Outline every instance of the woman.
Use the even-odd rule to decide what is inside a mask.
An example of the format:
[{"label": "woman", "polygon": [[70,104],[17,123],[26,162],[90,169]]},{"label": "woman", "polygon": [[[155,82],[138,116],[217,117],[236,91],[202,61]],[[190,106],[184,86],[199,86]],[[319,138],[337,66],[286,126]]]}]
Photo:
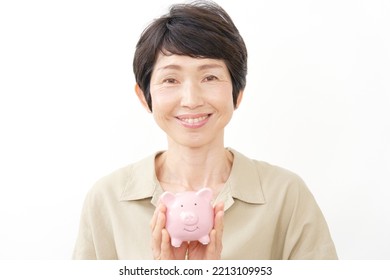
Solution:
[{"label": "woman", "polygon": [[[136,81],[135,91],[142,105],[153,114],[155,121],[167,135],[168,147],[166,151],[158,152],[143,160],[121,169],[103,178],[92,188],[86,199],[81,220],[79,235],[74,253],[74,259],[283,259],[336,259],[337,255],[324,218],[312,195],[298,176],[284,169],[262,162],[250,159],[232,149],[224,148],[224,130],[241,101],[246,83],[247,65],[247,53],[245,44],[229,15],[219,6],[210,2],[198,2],[172,6],[169,13],[152,22],[142,34],[137,46],[133,64]],[[179,248],[171,247],[169,235],[165,228],[166,216],[166,206],[158,202],[163,191],[178,192],[200,189],[204,187],[212,188],[214,199],[214,227],[210,233],[210,243],[206,245],[196,242],[183,242]]]}]

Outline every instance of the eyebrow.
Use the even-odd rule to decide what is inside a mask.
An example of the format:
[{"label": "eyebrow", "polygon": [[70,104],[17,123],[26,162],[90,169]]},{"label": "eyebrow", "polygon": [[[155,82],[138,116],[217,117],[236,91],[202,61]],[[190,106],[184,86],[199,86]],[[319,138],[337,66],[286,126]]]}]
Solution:
[{"label": "eyebrow", "polygon": [[[204,70],[216,68],[223,68],[223,66],[219,64],[213,63],[209,63],[211,64],[204,64],[197,67],[198,70]],[[156,69],[156,71],[168,70],[170,69],[174,70],[178,70],[182,69],[182,66],[175,64],[169,64],[164,66],[163,66]]]},{"label": "eyebrow", "polygon": [[217,68],[223,68],[223,66],[219,64],[213,63],[209,64],[205,64],[198,67],[198,70],[203,70]]}]

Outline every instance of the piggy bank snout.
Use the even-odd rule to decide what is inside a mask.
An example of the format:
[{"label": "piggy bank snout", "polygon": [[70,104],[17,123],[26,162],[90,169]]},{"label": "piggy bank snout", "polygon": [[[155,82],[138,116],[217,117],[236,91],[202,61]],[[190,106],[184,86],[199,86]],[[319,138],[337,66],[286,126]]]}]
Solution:
[{"label": "piggy bank snout", "polygon": [[180,217],[184,224],[187,225],[193,225],[197,223],[198,223],[199,218],[197,214],[191,211],[184,211],[180,213]]}]

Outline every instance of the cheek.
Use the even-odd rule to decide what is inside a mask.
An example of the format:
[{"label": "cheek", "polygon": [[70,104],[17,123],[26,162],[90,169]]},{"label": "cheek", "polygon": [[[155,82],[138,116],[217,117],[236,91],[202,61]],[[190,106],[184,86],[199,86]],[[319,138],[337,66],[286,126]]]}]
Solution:
[{"label": "cheek", "polygon": [[220,108],[221,107],[231,108],[230,107],[234,108],[233,102],[232,87],[230,84],[223,84],[225,85],[220,85],[217,87],[209,89],[208,92],[207,96],[209,101],[215,104],[219,104]]},{"label": "cheek", "polygon": [[152,101],[153,111],[157,110],[158,111],[169,111],[177,102],[177,94],[174,93],[176,92],[170,91],[154,90],[152,91],[151,89],[151,95]]},{"label": "cheek", "polygon": [[162,94],[157,93],[153,93],[151,94],[152,100],[152,111],[155,122],[164,130],[165,130],[166,122],[171,119],[171,118],[174,114],[177,102],[176,101],[174,95]]},{"label": "cheek", "polygon": [[225,92],[221,92],[211,95],[208,99],[209,103],[213,105],[213,107],[219,108],[218,109],[219,111],[228,112],[232,112],[234,111],[234,107],[233,98],[231,93],[227,91],[223,91]]}]

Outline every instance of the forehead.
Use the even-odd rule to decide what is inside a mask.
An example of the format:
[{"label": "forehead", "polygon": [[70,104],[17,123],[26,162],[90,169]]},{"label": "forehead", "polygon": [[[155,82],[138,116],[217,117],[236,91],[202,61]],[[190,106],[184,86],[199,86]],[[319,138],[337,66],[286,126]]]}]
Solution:
[{"label": "forehead", "polygon": [[196,58],[188,56],[182,55],[170,54],[168,55],[161,53],[157,57],[153,72],[159,72],[172,69],[177,70],[184,70],[188,69],[195,70],[199,70],[199,71],[207,69],[219,69],[224,71],[228,71],[226,64],[223,60],[218,59],[204,58]]}]

